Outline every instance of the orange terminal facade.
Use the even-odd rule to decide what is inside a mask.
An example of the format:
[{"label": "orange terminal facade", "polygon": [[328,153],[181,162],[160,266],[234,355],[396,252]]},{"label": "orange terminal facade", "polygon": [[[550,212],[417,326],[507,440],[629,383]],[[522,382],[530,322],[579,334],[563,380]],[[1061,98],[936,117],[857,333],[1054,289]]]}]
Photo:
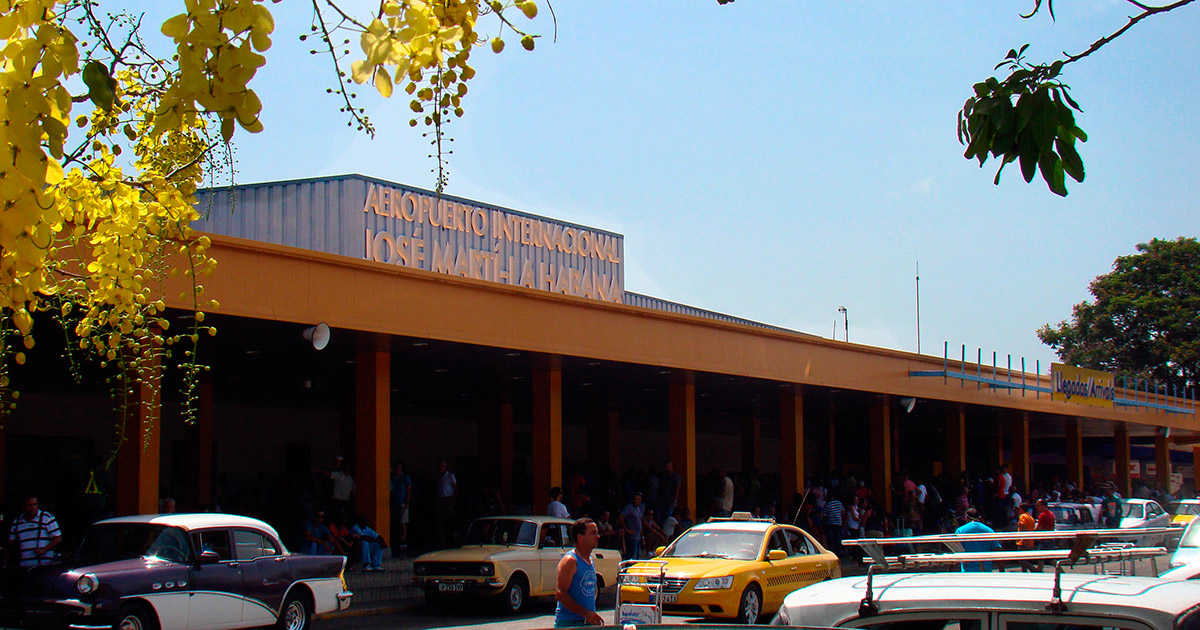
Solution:
[{"label": "orange terminal facade", "polygon": [[[680,505],[697,512],[697,477],[713,467],[779,474],[783,511],[813,471],[855,472],[891,510],[893,476],[903,468],[925,477],[971,469],[986,474],[1005,463],[1022,489],[1041,476],[1056,475],[1080,485],[1099,476],[1112,478],[1127,497],[1137,468],[1130,445],[1153,446],[1154,484],[1174,470],[1169,452],[1191,447],[1200,431],[1192,399],[1114,387],[1115,405],[1095,406],[1055,399],[1052,376],[827,339],[625,292],[621,235],[353,175],[251,185],[209,192],[202,200],[218,272],[203,280],[205,296],[221,302],[211,318],[220,332],[202,343],[200,360],[214,366],[198,392],[199,421],[184,427],[169,384],[140,391],[125,421],[128,434],[147,426],[142,440],[126,439],[118,449],[113,480],[117,514],[156,512],[162,494],[173,494],[186,506],[212,503],[224,480],[327,465],[340,453],[350,462],[357,482],[355,509],[389,532],[388,489],[392,461],[404,461],[410,470],[429,470],[445,459],[463,484],[490,485],[511,503],[539,513],[572,470],[658,466],[669,458],[682,479]],[[6,462],[5,496],[24,491],[32,476],[54,474],[38,456],[56,449],[94,455],[112,447],[113,405],[102,387],[64,387],[54,376],[34,374],[18,385],[29,392],[5,425],[0,450]],[[300,333],[321,321],[332,329],[329,346],[316,352]]]}]

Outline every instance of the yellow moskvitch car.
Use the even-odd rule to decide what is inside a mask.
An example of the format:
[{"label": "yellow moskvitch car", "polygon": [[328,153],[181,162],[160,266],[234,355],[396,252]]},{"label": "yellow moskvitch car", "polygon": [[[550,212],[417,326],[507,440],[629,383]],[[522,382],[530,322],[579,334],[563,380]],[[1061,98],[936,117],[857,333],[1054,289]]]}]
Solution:
[{"label": "yellow moskvitch car", "polygon": [[[771,519],[752,519],[748,513],[735,513],[733,517],[717,519],[692,527],[659,553],[655,560],[666,561],[662,600],[663,613],[715,618],[735,618],[742,623],[755,623],[760,616],[775,613],[786,595],[803,586],[842,576],[838,557],[824,548],[809,534],[795,526],[779,524]],[[648,564],[631,566],[628,579],[622,579],[619,596],[622,602],[650,603],[650,588],[658,578],[645,576],[660,569]]]},{"label": "yellow moskvitch car", "polygon": [[[564,555],[574,547],[569,534],[572,520],[541,516],[501,516],[481,518],[470,524],[461,548],[437,551],[420,555],[414,562],[415,584],[424,590],[428,604],[436,604],[457,596],[475,596],[492,597],[502,611],[515,614],[522,611],[531,597],[554,596],[557,585],[557,564]],[[616,574],[621,555],[617,550],[597,548],[593,551],[592,559],[596,569],[598,588],[615,584]]]}]

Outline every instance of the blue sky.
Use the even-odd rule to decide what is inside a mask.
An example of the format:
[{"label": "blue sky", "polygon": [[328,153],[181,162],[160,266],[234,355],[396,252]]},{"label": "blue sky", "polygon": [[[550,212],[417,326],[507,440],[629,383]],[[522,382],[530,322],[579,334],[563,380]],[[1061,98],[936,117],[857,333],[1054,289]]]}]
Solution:
[{"label": "blue sky", "polygon": [[[512,37],[503,55],[478,50],[464,117],[452,123],[451,194],[622,233],[626,241],[625,289],[828,337],[842,334],[838,306],[847,307],[851,342],[916,351],[914,271],[921,264],[921,352],[941,356],[943,343],[976,351],[1047,365],[1055,356],[1035,338],[1036,327],[1069,317],[1071,306],[1088,297],[1087,284],[1142,241],[1200,233],[1195,162],[1200,141],[1200,105],[1191,82],[1200,72],[1200,5],[1149,19],[1090,58],[1067,67],[1065,79],[1085,111],[1076,120],[1091,138],[1081,148],[1088,176],[1065,200],[1053,196],[1039,179],[1027,186],[1013,165],[998,187],[992,184],[995,166],[966,162],[955,134],[955,115],[976,81],[986,78],[1009,49],[1028,42],[1030,60],[1049,60],[1062,51],[1077,52],[1124,24],[1134,7],[1118,0],[1058,1],[1056,17],[1019,18],[1034,2],[959,0],[914,3],[742,0],[720,7],[715,0],[676,2],[557,0],[557,42],[546,4],[530,29],[543,35],[534,53],[523,52]],[[373,141],[351,130],[326,89],[335,82],[326,58],[306,54],[311,45],[295,38],[311,24],[310,5],[292,0],[272,6],[278,26],[269,61],[254,83],[264,102],[266,132],[236,135],[239,183],[356,173],[432,189],[430,147],[409,122],[403,93],[385,102],[369,86],[357,90],[379,132]]]}]

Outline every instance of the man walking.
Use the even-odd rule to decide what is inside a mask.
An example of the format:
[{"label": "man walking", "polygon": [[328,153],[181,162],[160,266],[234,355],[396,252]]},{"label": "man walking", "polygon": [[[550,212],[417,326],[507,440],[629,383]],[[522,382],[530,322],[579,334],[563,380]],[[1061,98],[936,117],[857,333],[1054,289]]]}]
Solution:
[{"label": "man walking", "polygon": [[603,619],[595,612],[596,604],[597,583],[595,567],[590,556],[600,541],[597,524],[590,517],[574,521],[569,530],[574,543],[574,549],[564,555],[557,565],[555,628],[574,627],[589,625],[603,625]]},{"label": "man walking", "polygon": [[18,553],[18,563],[20,567],[30,567],[53,563],[57,558],[57,554],[54,550],[61,542],[61,533],[54,515],[40,510],[37,496],[28,496],[25,501],[22,514],[15,518],[10,530],[9,544]]},{"label": "man walking", "polygon": [[435,511],[436,535],[439,546],[444,548],[449,540],[453,538],[452,531],[455,525],[455,506],[458,489],[457,480],[453,472],[449,470],[447,462],[443,460],[438,462],[438,478],[436,482],[436,496]]}]

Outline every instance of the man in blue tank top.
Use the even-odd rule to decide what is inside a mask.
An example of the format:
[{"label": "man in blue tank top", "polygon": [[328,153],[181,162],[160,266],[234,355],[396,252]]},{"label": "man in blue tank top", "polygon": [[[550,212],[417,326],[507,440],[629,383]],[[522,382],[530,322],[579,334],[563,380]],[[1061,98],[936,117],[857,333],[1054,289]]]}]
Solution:
[{"label": "man in blue tank top", "polygon": [[591,518],[581,518],[572,524],[569,531],[575,545],[574,549],[564,555],[557,565],[557,577],[555,623],[556,628],[590,625],[603,625],[603,620],[595,611],[597,588],[596,572],[591,556],[599,541],[598,527]]}]

